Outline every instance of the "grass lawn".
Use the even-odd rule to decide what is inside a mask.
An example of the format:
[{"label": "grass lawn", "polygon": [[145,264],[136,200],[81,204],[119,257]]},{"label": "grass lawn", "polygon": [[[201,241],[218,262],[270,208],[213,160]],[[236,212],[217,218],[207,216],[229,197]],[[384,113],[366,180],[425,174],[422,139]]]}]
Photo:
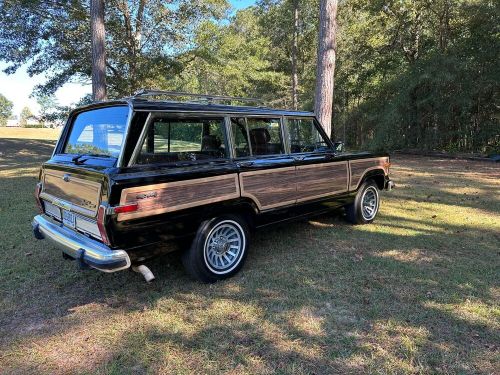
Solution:
[{"label": "grass lawn", "polygon": [[126,271],[108,275],[94,271],[77,271],[74,263],[63,260],[60,253],[43,241],[36,241],[31,235],[30,220],[36,213],[33,195],[38,166],[52,151],[54,141],[9,138],[0,141],[0,373],[34,374],[81,373],[140,374],[144,373],[249,374],[265,373],[300,374],[355,373],[478,373],[491,374],[500,372],[500,169],[498,164],[428,158],[394,157],[392,172],[398,189],[384,194],[380,215],[372,226],[353,226],[346,224],[339,213],[256,233],[244,270],[233,279],[213,285],[203,285],[189,280],[183,272],[178,255],[172,254],[150,265],[158,280],[148,286],[139,275]]},{"label": "grass lawn", "polygon": [[33,140],[57,140],[62,128],[55,129],[43,128],[14,128],[0,127],[0,138],[28,139]]}]

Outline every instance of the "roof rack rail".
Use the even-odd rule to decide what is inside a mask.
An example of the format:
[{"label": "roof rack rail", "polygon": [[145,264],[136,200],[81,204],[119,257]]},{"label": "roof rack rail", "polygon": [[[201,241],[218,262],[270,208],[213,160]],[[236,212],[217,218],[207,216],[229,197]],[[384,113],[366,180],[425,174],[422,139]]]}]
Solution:
[{"label": "roof rack rail", "polygon": [[233,101],[252,102],[262,104],[264,104],[264,101],[260,99],[252,98],[226,96],[203,94],[198,94],[185,92],[171,91],[158,90],[146,89],[140,89],[133,94],[132,98],[138,98],[148,96],[162,96],[183,97],[196,98],[201,99],[210,103],[221,101]]}]

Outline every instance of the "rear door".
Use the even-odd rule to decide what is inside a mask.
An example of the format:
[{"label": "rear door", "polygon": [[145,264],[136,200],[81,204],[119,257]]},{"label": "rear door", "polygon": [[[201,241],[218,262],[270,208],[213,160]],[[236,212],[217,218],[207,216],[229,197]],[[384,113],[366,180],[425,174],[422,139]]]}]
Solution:
[{"label": "rear door", "polygon": [[311,117],[286,117],[288,141],[290,146],[291,155],[295,161],[297,180],[297,202],[304,202],[322,198],[346,192],[348,189],[348,162],[340,160],[335,154],[323,131],[319,128],[319,124]]},{"label": "rear door", "polygon": [[241,196],[250,198],[255,202],[260,210],[264,211],[270,209],[292,205],[296,202],[296,174],[294,160],[290,155],[286,154],[285,147],[282,117],[253,117],[231,117],[230,124],[234,156],[239,169],[239,176]]}]

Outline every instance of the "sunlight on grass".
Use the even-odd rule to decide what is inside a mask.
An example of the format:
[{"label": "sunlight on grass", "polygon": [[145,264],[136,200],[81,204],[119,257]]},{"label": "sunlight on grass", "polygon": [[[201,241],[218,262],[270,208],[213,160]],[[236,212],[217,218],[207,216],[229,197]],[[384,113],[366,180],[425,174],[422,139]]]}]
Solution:
[{"label": "sunlight on grass", "polygon": [[38,140],[57,140],[61,132],[62,128],[55,129],[41,128],[28,128],[6,127],[0,127],[0,138],[30,139],[31,140],[37,139]]}]

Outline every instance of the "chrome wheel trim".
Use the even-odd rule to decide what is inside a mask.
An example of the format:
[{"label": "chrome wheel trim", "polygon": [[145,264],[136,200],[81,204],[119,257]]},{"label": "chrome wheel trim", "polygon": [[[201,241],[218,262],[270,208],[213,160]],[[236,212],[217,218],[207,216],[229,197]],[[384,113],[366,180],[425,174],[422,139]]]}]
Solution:
[{"label": "chrome wheel trim", "polygon": [[245,250],[246,242],[245,234],[243,228],[236,222],[232,220],[225,220],[220,222],[210,230],[206,238],[204,246],[204,260],[207,267],[211,272],[221,275],[228,273],[235,269],[239,264],[243,256]]},{"label": "chrome wheel trim", "polygon": [[379,198],[378,189],[373,186],[369,186],[363,193],[361,200],[361,212],[364,220],[369,221],[374,219],[378,211],[379,205]]}]

